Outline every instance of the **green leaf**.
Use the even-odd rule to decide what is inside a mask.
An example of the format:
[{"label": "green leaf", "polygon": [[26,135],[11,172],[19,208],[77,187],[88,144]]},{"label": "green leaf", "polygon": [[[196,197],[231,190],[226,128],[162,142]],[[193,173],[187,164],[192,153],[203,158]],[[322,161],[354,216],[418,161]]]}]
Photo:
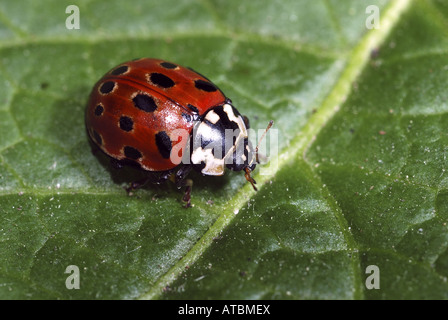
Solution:
[{"label": "green leaf", "polygon": [[[442,0],[264,1],[209,0],[199,1],[76,1],[80,11],[80,29],[66,29],[67,9],[71,1],[49,0],[43,2],[11,1],[0,3],[0,253],[0,299],[437,299],[448,298],[448,180],[447,175],[448,79],[448,7]],[[172,185],[149,185],[128,196],[123,188],[143,174],[130,168],[116,171],[102,152],[92,152],[84,126],[84,109],[92,86],[111,67],[136,57],[158,57],[194,68],[214,81],[250,120],[252,128],[263,130],[272,118],[275,123],[266,139],[270,162],[254,171],[259,191],[255,193],[240,172],[228,172],[223,177],[203,177],[193,172],[192,209],[182,208],[182,193]],[[380,11],[380,29],[367,29],[368,5],[376,5]],[[79,266],[80,289],[67,289],[67,266]],[[373,280],[368,266],[376,266],[379,289],[368,289]]]}]

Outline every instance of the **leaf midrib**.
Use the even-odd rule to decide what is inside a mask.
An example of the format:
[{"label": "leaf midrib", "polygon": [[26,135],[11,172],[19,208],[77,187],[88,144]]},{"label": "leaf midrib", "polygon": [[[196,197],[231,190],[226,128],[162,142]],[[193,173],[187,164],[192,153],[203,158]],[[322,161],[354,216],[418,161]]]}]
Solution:
[{"label": "leaf midrib", "polygon": [[[280,153],[277,158],[272,158],[270,165],[276,168],[270,175],[255,175],[260,189],[293,159],[298,160],[309,172],[313,177],[312,182],[318,185],[322,185],[319,177],[306,157],[306,153],[317,135],[331,118],[339,111],[340,107],[351,92],[352,85],[363,70],[370,58],[371,51],[381,45],[399,20],[400,15],[409,7],[413,0],[392,1],[381,13],[381,28],[369,30],[346,58],[347,63],[338,80],[329,93],[301,131],[296,134],[289,146]],[[185,271],[187,266],[191,266],[204,252],[213,243],[213,239],[221,233],[235,218],[234,210],[242,208],[256,194],[247,183],[227,204],[222,213],[208,230],[186,254],[161,277],[155,283],[151,289],[141,295],[138,299],[158,299],[163,293],[163,289],[170,285]],[[348,227],[347,221],[332,195],[322,188],[330,208],[332,208],[349,250],[353,251],[352,264],[354,276],[354,299],[361,299],[363,294],[360,278],[360,261],[358,253],[358,246]]]}]

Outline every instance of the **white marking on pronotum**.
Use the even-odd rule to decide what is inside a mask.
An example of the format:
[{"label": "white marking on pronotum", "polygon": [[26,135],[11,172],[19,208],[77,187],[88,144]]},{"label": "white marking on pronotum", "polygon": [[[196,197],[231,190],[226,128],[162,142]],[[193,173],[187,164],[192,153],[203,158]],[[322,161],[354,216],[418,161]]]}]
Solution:
[{"label": "white marking on pronotum", "polygon": [[216,124],[220,119],[219,115],[217,114],[212,110],[208,112],[205,118],[205,119],[209,121],[213,124]]},{"label": "white marking on pronotum", "polygon": [[237,124],[241,131],[243,137],[245,138],[248,136],[244,122],[243,118],[234,114],[232,106],[228,104],[224,104],[223,107],[223,109],[227,114],[229,118],[229,120],[234,122],[237,123]]},{"label": "white marking on pronotum", "polygon": [[[229,104],[224,104],[223,109],[226,113],[230,121],[235,122],[238,126],[240,132],[233,146],[225,156],[226,161],[227,165],[233,163],[233,153],[236,152],[237,147],[244,146],[241,144],[244,139],[248,138],[248,132],[244,122],[244,119],[240,116],[236,116],[231,105]],[[233,140],[228,140],[234,135],[228,135],[226,129],[226,143]],[[242,156],[243,161],[246,161],[246,157]]]},{"label": "white marking on pronotum", "polygon": [[213,131],[213,127],[208,124],[204,122],[201,122],[198,127],[196,135],[203,136],[208,136]]},{"label": "white marking on pronotum", "polygon": [[202,147],[198,147],[192,152],[191,159],[192,163],[197,164],[204,162],[205,166],[201,171],[203,174],[219,176],[224,174],[224,159],[216,159],[212,153],[212,149],[203,149]]}]

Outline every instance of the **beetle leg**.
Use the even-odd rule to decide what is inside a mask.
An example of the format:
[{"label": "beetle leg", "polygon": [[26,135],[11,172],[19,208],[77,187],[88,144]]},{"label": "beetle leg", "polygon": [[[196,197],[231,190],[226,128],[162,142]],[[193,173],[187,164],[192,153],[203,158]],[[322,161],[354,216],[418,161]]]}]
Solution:
[{"label": "beetle leg", "polygon": [[110,163],[113,168],[118,170],[123,168],[124,166],[124,165],[121,161],[114,158],[110,158]]},{"label": "beetle leg", "polygon": [[125,188],[126,192],[129,194],[134,190],[138,189],[144,186],[147,182],[151,180],[151,177],[145,177],[145,178],[140,180],[131,182],[127,188]]},{"label": "beetle leg", "polygon": [[256,181],[252,178],[250,169],[247,166],[245,169],[245,176],[246,180],[250,182],[254,190],[256,191],[258,190],[255,185],[256,183]]},{"label": "beetle leg", "polygon": [[154,182],[156,184],[162,184],[164,183],[172,176],[173,170],[169,170],[162,172]]},{"label": "beetle leg", "polygon": [[193,182],[193,180],[191,179],[186,179],[185,181],[184,179],[185,190],[184,195],[182,199],[183,202],[185,202],[184,208],[189,208],[191,205],[191,193]]},{"label": "beetle leg", "polygon": [[125,188],[128,194],[132,191],[138,189],[142,187],[149,182],[156,184],[161,184],[165,182],[169,179],[173,172],[173,170],[168,170],[160,173],[158,176],[152,173],[150,173],[144,178],[140,180],[136,181],[130,183],[129,187]]},{"label": "beetle leg", "polygon": [[193,182],[191,179],[186,179],[186,177],[191,170],[192,170],[192,166],[190,165],[185,165],[180,168],[176,173],[175,178],[175,183],[178,188],[185,187],[185,190],[184,195],[182,199],[185,203],[185,208],[187,208],[191,206],[191,193]]},{"label": "beetle leg", "polygon": [[175,179],[176,186],[179,188],[183,186],[184,184],[183,182],[192,169],[192,166],[190,165],[184,165],[176,172]]}]

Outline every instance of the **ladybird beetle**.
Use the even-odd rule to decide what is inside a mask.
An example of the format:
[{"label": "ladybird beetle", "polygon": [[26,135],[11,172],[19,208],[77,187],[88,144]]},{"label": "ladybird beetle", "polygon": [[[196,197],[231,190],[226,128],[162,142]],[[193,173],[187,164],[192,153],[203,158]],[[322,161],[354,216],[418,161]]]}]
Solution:
[{"label": "ladybird beetle", "polygon": [[[225,167],[234,171],[244,171],[246,178],[256,190],[255,181],[250,175],[258,161],[258,147],[254,150],[248,138],[249,123],[247,118],[242,116],[220,89],[208,79],[194,70],[161,59],[142,58],[120,64],[109,71],[96,83],[90,95],[85,116],[86,129],[92,141],[118,165],[133,164],[146,171],[159,173],[157,182],[162,182],[172,178],[178,187],[186,186],[184,198],[186,207],[190,206],[191,181],[185,178],[193,168],[205,175],[219,176],[224,174]],[[138,187],[140,183],[131,185],[130,189]]]}]

